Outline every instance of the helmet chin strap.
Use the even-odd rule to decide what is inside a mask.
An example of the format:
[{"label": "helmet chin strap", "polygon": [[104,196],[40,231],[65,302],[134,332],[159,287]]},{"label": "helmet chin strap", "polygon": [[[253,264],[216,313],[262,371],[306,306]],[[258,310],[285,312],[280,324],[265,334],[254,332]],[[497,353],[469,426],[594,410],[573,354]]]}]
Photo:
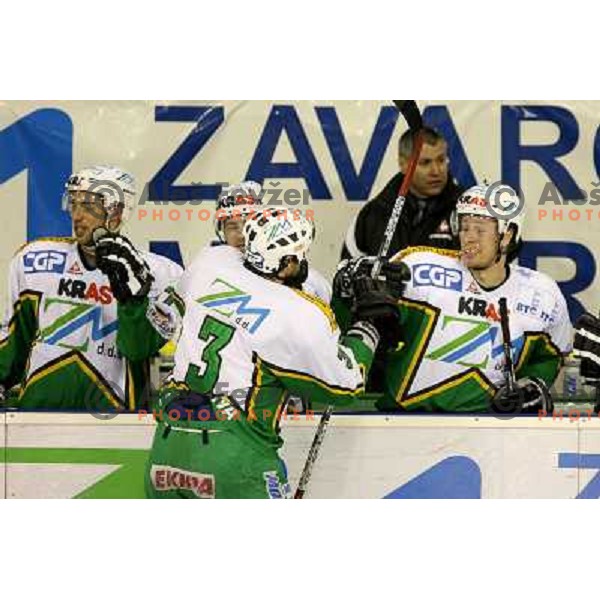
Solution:
[{"label": "helmet chin strap", "polygon": [[501,243],[499,240],[495,259],[493,264],[495,264],[499,263],[502,257],[506,255],[506,253],[505,248],[503,248]]},{"label": "helmet chin strap", "polygon": [[116,225],[111,228],[110,221],[114,219],[118,215],[112,214],[112,215],[107,213],[105,220],[104,225],[107,231],[113,234],[118,234],[123,225],[122,218],[116,221]]},{"label": "helmet chin strap", "polygon": [[509,244],[502,246],[502,242],[508,232],[508,229],[499,235],[498,248],[495,262],[498,263],[503,256],[506,257],[508,253],[508,248]]}]

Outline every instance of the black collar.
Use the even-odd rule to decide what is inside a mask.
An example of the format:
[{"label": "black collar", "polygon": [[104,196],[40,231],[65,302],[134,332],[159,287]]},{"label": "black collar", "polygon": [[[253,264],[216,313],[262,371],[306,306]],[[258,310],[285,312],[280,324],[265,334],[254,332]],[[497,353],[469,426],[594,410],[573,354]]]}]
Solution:
[{"label": "black collar", "polygon": [[476,282],[481,289],[486,292],[492,292],[498,289],[507,282],[510,276],[510,268],[508,264],[505,267],[505,277],[502,282],[495,286],[486,287],[479,283],[473,274],[471,273]]}]

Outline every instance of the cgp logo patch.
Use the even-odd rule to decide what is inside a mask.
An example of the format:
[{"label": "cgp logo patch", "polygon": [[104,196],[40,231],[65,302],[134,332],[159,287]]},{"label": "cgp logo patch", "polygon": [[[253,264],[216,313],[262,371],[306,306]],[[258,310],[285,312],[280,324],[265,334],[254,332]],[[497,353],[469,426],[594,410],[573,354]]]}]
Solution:
[{"label": "cgp logo patch", "polygon": [[66,258],[66,253],[55,251],[40,251],[36,252],[27,252],[23,257],[24,273],[56,273],[60,274],[64,273]]},{"label": "cgp logo patch", "polygon": [[457,291],[462,291],[463,279],[463,275],[461,271],[456,269],[449,269],[433,264],[416,264],[412,268],[412,277],[415,286],[430,286]]}]

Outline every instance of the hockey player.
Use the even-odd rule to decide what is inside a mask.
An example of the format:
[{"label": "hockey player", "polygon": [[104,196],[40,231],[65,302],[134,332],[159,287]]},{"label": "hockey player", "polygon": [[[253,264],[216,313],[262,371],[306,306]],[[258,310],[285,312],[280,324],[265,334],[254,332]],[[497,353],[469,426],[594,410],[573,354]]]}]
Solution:
[{"label": "hockey player", "polygon": [[[270,210],[262,205],[261,186],[253,181],[246,181],[239,184],[225,187],[217,200],[214,221],[214,227],[217,239],[213,241],[196,255],[190,266],[190,270],[198,272],[215,264],[243,264],[244,242],[243,229],[246,219],[256,216],[259,210]],[[128,322],[128,329],[136,333],[122,342],[130,355],[148,356],[154,354],[165,344],[165,340],[175,340],[178,323],[176,319],[170,318],[171,312],[169,305],[179,305],[183,302],[178,296],[176,286],[172,286],[157,298],[147,299],[145,304],[123,303],[119,305],[119,313],[123,321]],[[302,274],[302,281],[296,287],[328,304],[331,300],[331,286],[319,272],[304,263],[302,268],[308,269],[308,274]],[[309,407],[301,399],[290,396],[289,403],[296,410],[302,411]],[[299,210],[290,211],[290,218],[302,216]],[[166,347],[173,348],[173,343]]]},{"label": "hockey player", "polygon": [[[256,181],[246,181],[239,184],[224,188],[217,202],[217,209],[215,213],[214,225],[218,240],[211,245],[228,245],[236,248],[242,253],[244,242],[242,229],[246,218],[253,215],[256,211],[262,208],[261,187]],[[316,269],[309,267],[308,275],[302,287],[305,292],[315,295],[325,302],[330,303],[332,294],[331,285]],[[291,214],[299,214],[299,210],[293,210]]]},{"label": "hockey player", "polygon": [[287,395],[317,396],[328,403],[344,404],[361,392],[377,343],[396,344],[399,339],[397,305],[382,283],[362,278],[357,284],[351,329],[342,339],[333,314],[325,303],[299,289],[307,271],[307,253],[313,237],[313,225],[304,218],[285,217],[266,211],[244,222],[244,262],[237,260],[234,249],[208,248],[203,259],[187,268],[177,287],[179,299],[162,307],[181,314],[183,321],[176,353],[172,381],[161,391],[157,411],[158,421],[146,477],[147,496],[157,498],[278,498],[290,496],[285,468],[276,450],[282,445],[278,424]]},{"label": "hockey player", "polygon": [[[117,167],[101,165],[84,169],[72,175],[67,181],[64,201],[72,217],[74,237],[41,239],[27,244],[16,253],[10,265],[8,314],[4,329],[0,334],[0,384],[7,389],[21,383],[18,407],[24,409],[75,410],[132,410],[141,404],[149,389],[147,355],[131,357],[119,345],[120,325],[117,318],[117,300],[145,297],[163,289],[182,272],[181,268],[170,260],[150,253],[139,253],[119,232],[136,196],[135,182],[132,176]],[[120,267],[108,277],[103,271],[108,256],[105,250],[113,253],[118,249]],[[113,241],[101,248],[95,243],[102,231],[105,241]]]},{"label": "hockey player", "polygon": [[[460,241],[460,252],[421,247],[407,249],[392,259],[393,264],[401,261],[410,271],[411,277],[400,300],[404,345],[399,349],[389,351],[385,357],[384,394],[378,405],[381,410],[480,411],[509,412],[523,408],[547,408],[550,387],[556,378],[562,362],[562,356],[570,351],[572,330],[565,300],[556,283],[544,274],[511,264],[517,253],[523,230],[523,213],[502,215],[501,195],[508,192],[516,198],[516,192],[507,186],[492,188],[484,185],[471,188],[460,197],[457,204],[457,225]],[[507,398],[504,355],[498,301],[503,297],[507,299],[513,360],[518,380],[517,393]]]},{"label": "hockey player", "polygon": [[580,374],[586,383],[596,387],[596,398],[595,411],[600,411],[600,319],[587,312],[579,317],[575,324],[574,347],[574,355],[581,359],[580,368]]}]

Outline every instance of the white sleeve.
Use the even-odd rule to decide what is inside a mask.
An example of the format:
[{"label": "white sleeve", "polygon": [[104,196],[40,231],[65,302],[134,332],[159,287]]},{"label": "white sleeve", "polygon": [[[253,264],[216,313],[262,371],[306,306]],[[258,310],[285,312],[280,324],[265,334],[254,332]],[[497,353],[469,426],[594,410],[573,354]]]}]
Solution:
[{"label": "white sleeve", "polygon": [[150,323],[163,339],[170,340],[176,338],[180,327],[184,309],[184,303],[175,291],[182,277],[184,271],[179,265],[169,259],[150,254],[147,258],[154,278],[149,295],[149,299],[146,317]]},{"label": "white sleeve", "polygon": [[550,335],[552,341],[564,355],[570,353],[573,347],[573,329],[570,318],[566,301],[556,282],[552,281],[554,304],[550,313],[551,319],[546,332]]},{"label": "white sleeve", "polygon": [[406,251],[400,251],[389,261],[393,263],[402,262],[410,269],[410,280],[406,282],[402,296],[407,299],[426,301],[428,296],[428,287],[419,284],[419,278],[424,269],[431,261],[427,261],[427,254],[420,252],[414,252],[406,253]]},{"label": "white sleeve", "polygon": [[309,305],[310,310],[304,311],[288,321],[286,331],[270,344],[262,348],[261,355],[270,371],[284,382],[290,391],[302,395],[304,391],[318,390],[321,399],[330,396],[333,403],[342,396],[353,395],[363,390],[365,374],[363,365],[359,363],[362,357],[356,355],[356,351],[340,343],[340,333],[332,314],[330,319],[321,309]]},{"label": "white sleeve", "polygon": [[149,255],[149,266],[154,279],[149,296],[157,296],[164,290],[169,287],[174,287],[182,276],[183,270],[178,264],[171,260],[164,257],[160,257],[153,255]]},{"label": "white sleeve", "polygon": [[330,284],[320,272],[315,269],[309,268],[308,276],[306,281],[303,285],[303,290],[318,297],[327,304],[330,304],[332,295],[332,288]]},{"label": "white sleeve", "polygon": [[20,265],[22,260],[22,255],[20,252],[14,256],[9,265],[8,276],[8,284],[5,299],[6,304],[4,310],[4,317],[0,323],[0,341],[4,340],[8,336],[9,330],[9,324],[14,314],[14,309],[23,288],[23,283]]}]

